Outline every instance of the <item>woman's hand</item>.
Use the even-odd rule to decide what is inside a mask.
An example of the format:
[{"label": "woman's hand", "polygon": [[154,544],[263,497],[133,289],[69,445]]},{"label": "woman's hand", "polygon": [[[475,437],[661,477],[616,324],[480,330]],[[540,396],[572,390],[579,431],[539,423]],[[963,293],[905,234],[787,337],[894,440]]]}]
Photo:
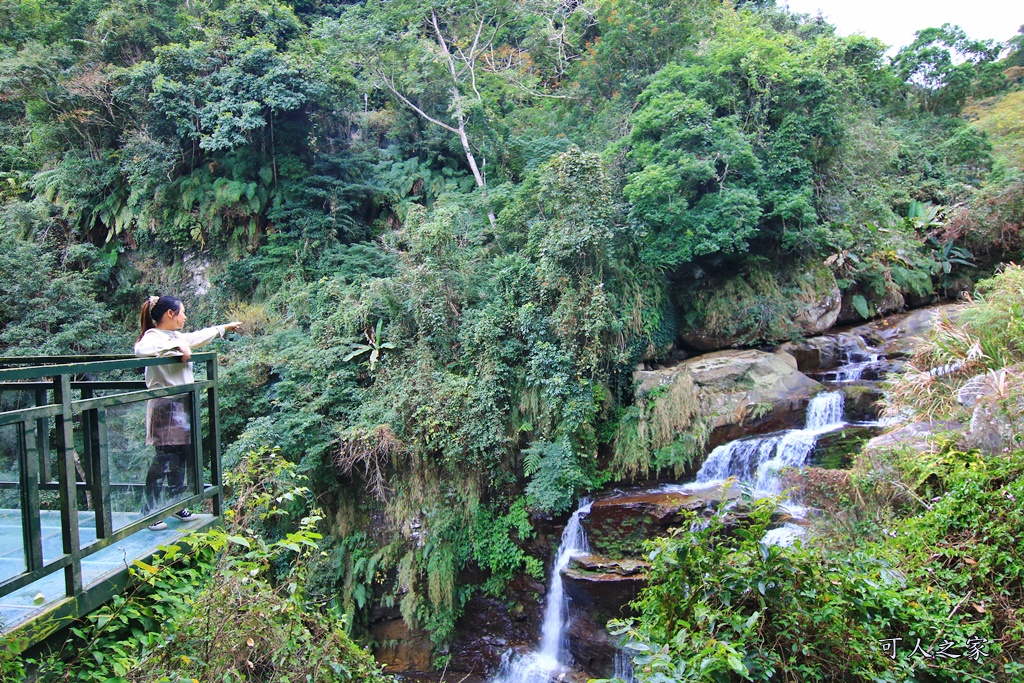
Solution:
[{"label": "woman's hand", "polygon": [[182,354],[182,362],[185,363],[189,362],[191,357],[191,349],[189,345],[183,343],[178,347]]},{"label": "woman's hand", "polygon": [[225,334],[228,332],[236,331],[244,324],[240,321],[234,321],[224,325]]}]

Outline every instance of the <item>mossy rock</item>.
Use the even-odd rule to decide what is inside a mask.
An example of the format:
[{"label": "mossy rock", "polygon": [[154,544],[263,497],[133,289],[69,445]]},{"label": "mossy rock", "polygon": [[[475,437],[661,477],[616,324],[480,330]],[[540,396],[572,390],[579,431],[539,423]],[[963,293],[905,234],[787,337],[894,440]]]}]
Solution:
[{"label": "mossy rock", "polygon": [[881,428],[866,426],[850,426],[818,436],[810,456],[810,461],[813,466],[825,469],[847,469],[851,467],[855,455],[861,451],[865,443],[879,432]]},{"label": "mossy rock", "polygon": [[680,328],[680,340],[688,347],[703,351],[742,347],[788,340],[821,333],[834,326],[841,307],[841,294],[836,280],[830,269],[815,261],[802,261],[789,268],[768,267],[758,264],[728,278],[711,278],[696,288],[689,289],[679,295],[678,301],[684,322]]}]

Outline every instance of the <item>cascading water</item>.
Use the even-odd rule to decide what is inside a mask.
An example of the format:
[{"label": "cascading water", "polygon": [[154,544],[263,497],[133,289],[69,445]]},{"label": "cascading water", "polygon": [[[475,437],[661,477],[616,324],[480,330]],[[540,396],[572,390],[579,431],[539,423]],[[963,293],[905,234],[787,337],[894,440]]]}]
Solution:
[{"label": "cascading water", "polygon": [[844,335],[839,337],[841,366],[835,370],[825,374],[826,380],[838,383],[856,381],[861,380],[866,373],[873,372],[873,376],[877,376],[879,363],[883,360],[885,354],[879,349],[868,345],[861,337],[852,335]]},{"label": "cascading water", "polygon": [[798,467],[804,464],[812,450],[818,436],[843,427],[844,395],[840,392],[828,392],[814,397],[808,405],[806,423],[803,429],[738,440],[720,446],[711,452],[697,475],[697,483],[704,484],[733,477],[740,481],[751,485],[755,491],[766,494],[776,494],[782,491],[777,472],[784,467]]},{"label": "cascading water", "polygon": [[[784,489],[778,473],[785,467],[799,467],[804,465],[820,435],[839,429],[846,425],[844,418],[844,394],[840,392],[827,392],[814,397],[809,404],[804,428],[731,442],[714,449],[697,475],[697,485],[706,485],[732,477],[751,486],[756,495],[777,495]],[[791,523],[768,531],[762,540],[767,544],[787,545],[804,532],[801,526]],[[803,517],[803,509],[788,502],[788,512],[794,517]]]},{"label": "cascading water", "polygon": [[614,660],[614,666],[613,679],[617,679],[625,683],[635,683],[635,674],[633,662],[627,653],[622,650],[618,650],[615,655]]},{"label": "cascading water", "polygon": [[564,592],[561,574],[573,556],[589,552],[586,535],[580,520],[590,511],[591,501],[585,498],[570,518],[562,534],[559,548],[552,568],[542,625],[540,646],[537,650],[521,656],[510,651],[505,653],[499,671],[491,683],[548,683],[556,671],[565,664],[567,648],[566,638],[568,615],[568,605]]}]

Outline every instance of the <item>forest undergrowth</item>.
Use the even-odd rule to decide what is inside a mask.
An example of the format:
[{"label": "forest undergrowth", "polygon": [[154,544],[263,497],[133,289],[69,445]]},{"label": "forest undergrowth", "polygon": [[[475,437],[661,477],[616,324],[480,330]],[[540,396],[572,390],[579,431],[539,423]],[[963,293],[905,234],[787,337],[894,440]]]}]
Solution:
[{"label": "forest undergrowth", "polygon": [[[223,448],[227,468],[271,446],[296,465],[323,511],[321,551],[303,571],[304,608],[339,619],[360,642],[371,642],[374,608],[399,608],[412,637],[426,636],[443,668],[459,617],[474,594],[501,596],[513,578],[543,573],[531,522],[563,516],[581,496],[607,485],[681,472],[702,454],[710,424],[699,401],[683,385],[641,401],[634,396],[634,368],[677,358],[697,336],[723,347],[772,344],[802,335],[794,302],[839,301],[851,321],[961,293],[1021,252],[1024,197],[1013,105],[1020,92],[1021,36],[1004,45],[970,38],[955,25],[926,29],[891,58],[875,38],[839,35],[829,23],[763,2],[617,0],[567,3],[551,0],[296,2],[273,0],[72,0],[0,3],[0,355],[129,352],[140,302],[153,293],[181,294],[195,327],[239,318],[246,334],[219,341]],[[288,563],[270,563],[270,584],[289,576]]]},{"label": "forest undergrowth", "polygon": [[[611,625],[635,657],[637,680],[647,681],[1017,681],[1024,677],[1024,546],[1018,530],[1024,521],[1024,449],[1019,439],[1024,413],[1017,374],[1006,375],[1024,359],[1024,291],[1021,268],[1013,265],[979,285],[977,298],[954,318],[938,325],[904,372],[889,381],[890,408],[912,422],[945,419],[926,440],[867,449],[858,456],[849,475],[818,482],[813,499],[827,512],[811,536],[788,547],[766,545],[761,539],[772,523],[778,500],[758,501],[747,529],[725,528],[725,510],[708,524],[679,529],[671,537],[648,542],[648,557],[652,563],[651,584],[635,604],[639,617]],[[994,449],[978,430],[993,430],[1003,437]],[[980,386],[971,405],[964,405],[964,387]],[[954,365],[954,370],[939,374],[926,369]]]}]

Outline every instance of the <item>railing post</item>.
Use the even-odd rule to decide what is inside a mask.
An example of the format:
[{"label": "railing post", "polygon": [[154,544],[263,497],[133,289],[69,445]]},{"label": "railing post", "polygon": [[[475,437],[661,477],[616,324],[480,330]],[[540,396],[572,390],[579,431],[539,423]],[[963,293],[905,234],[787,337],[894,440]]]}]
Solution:
[{"label": "railing post", "polygon": [[[39,460],[39,464],[40,480],[45,483],[49,483],[52,479],[52,474],[50,464],[50,450],[48,428],[48,418],[41,418],[36,421],[36,448]],[[47,390],[38,388],[35,392],[35,405],[39,407],[47,404]]]},{"label": "railing post", "polygon": [[193,385],[188,395],[190,416],[192,453],[192,471],[191,494],[196,495],[201,495],[203,490],[202,428],[200,394],[198,388]]},{"label": "railing post", "polygon": [[96,527],[97,539],[107,538],[113,531],[110,479],[110,470],[106,410],[98,410],[92,411],[95,415],[91,425],[95,428],[96,441],[96,447],[94,451],[93,487],[94,507],[96,515]]},{"label": "railing post", "polygon": [[27,571],[32,572],[43,568],[43,560],[37,461],[32,452],[36,449],[36,438],[33,421],[27,421],[18,426],[19,435],[18,442],[21,478],[20,478],[23,538]]},{"label": "railing post", "polygon": [[222,478],[220,450],[218,388],[219,386],[217,356],[207,361],[206,378],[210,383],[207,393],[207,400],[209,427],[209,439],[208,450],[210,454],[211,472],[211,484],[217,489],[212,501],[214,517],[220,517],[223,513],[223,502],[221,490]]},{"label": "railing post", "polygon": [[71,562],[65,569],[65,592],[68,597],[73,597],[82,591],[81,557],[76,483],[77,477],[74,459],[72,399],[70,384],[70,376],[65,374],[54,378],[54,393],[55,403],[61,405],[61,414],[56,417],[57,443],[59,451],[58,466],[58,478],[61,508],[63,552],[71,557]]}]

